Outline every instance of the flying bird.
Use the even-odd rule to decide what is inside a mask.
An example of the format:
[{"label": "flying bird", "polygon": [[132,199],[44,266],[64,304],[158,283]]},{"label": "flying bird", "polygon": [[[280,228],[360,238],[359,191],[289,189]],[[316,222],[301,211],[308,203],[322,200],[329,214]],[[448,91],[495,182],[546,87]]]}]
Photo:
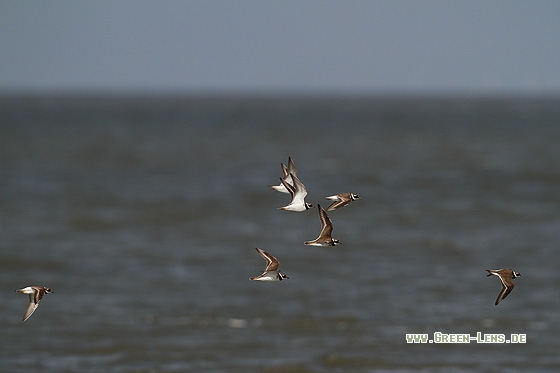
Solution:
[{"label": "flying bird", "polygon": [[325,210],[318,204],[318,209],[319,215],[321,222],[321,230],[318,238],[312,241],[308,241],[304,242],[305,245],[318,246],[333,246],[341,244],[339,240],[331,237],[333,227],[332,223]]},{"label": "flying bird", "polygon": [[24,288],[16,290],[18,292],[29,295],[29,302],[25,310],[23,317],[23,321],[26,321],[35,311],[39,305],[40,302],[44,295],[48,293],[53,293],[52,289],[42,286],[29,286]]},{"label": "flying bird", "polygon": [[495,305],[498,305],[501,301],[507,297],[514,287],[513,279],[522,276],[519,272],[516,272],[510,269],[488,270],[489,274],[487,276],[495,275],[499,277],[502,284],[502,288],[495,302]]},{"label": "flying bird", "polygon": [[280,272],[279,272],[278,268],[280,263],[275,257],[270,254],[259,248],[256,248],[257,252],[265,259],[266,263],[266,267],[264,271],[261,275],[255,277],[251,277],[250,280],[257,281],[271,282],[275,282],[280,281],[284,279],[288,279],[288,276]]},{"label": "flying bird", "polygon": [[327,209],[327,211],[332,211],[338,208],[343,207],[356,200],[360,198],[357,194],[351,193],[341,193],[343,194],[339,194],[325,197],[325,199],[334,201]]},{"label": "flying bird", "polygon": [[293,181],[293,185],[288,184],[284,179],[280,179],[282,183],[290,193],[292,198],[291,202],[287,205],[279,209],[283,210],[300,212],[305,211],[313,207],[313,205],[305,201],[305,197],[307,196],[307,191],[304,185],[295,174],[289,174]]}]

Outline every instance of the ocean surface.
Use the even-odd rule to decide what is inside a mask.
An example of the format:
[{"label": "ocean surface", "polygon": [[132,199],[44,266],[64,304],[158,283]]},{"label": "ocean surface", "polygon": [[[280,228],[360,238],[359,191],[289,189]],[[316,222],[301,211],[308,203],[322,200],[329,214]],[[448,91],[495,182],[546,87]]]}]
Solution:
[{"label": "ocean surface", "polygon": [[[560,99],[479,97],[237,97],[1,96],[0,107],[0,372],[49,372],[244,372],[558,372],[560,368]],[[361,199],[329,214],[341,246],[320,248],[302,245],[318,236],[320,228],[317,207],[301,213],[278,210],[291,198],[268,187],[277,184],[288,155],[292,157],[313,205],[328,206],[325,196],[346,192],[358,193]],[[479,336],[525,334],[526,343],[407,343],[406,334],[425,333],[431,339],[439,333]],[[276,256],[289,279],[274,284],[248,281],[263,271],[266,264],[254,248],[259,247]],[[497,277],[486,277],[486,269],[511,268],[522,273],[512,293],[497,306],[493,305],[502,285]],[[21,321],[28,297],[13,291],[32,284],[53,288],[30,319]]]}]

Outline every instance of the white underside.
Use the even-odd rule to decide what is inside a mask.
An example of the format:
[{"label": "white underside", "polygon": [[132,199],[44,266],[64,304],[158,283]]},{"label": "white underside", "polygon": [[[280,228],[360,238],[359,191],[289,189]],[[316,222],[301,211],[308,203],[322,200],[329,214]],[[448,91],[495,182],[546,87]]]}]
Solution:
[{"label": "white underside", "polygon": [[307,209],[305,205],[306,204],[290,204],[288,205],[281,208],[281,209],[289,211],[294,211],[299,212],[306,211]]},{"label": "white underside", "polygon": [[332,244],[328,243],[308,242],[304,242],[304,244],[312,246],[323,247],[329,246],[333,246]]},{"label": "white underside", "polygon": [[280,281],[278,277],[278,274],[274,272],[270,272],[265,275],[261,277],[252,279],[255,281],[271,282],[275,282]]}]

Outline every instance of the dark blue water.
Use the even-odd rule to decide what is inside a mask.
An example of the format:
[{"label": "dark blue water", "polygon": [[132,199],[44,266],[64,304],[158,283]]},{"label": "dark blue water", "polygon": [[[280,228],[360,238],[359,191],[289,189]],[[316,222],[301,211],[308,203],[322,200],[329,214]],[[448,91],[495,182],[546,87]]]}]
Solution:
[{"label": "dark blue water", "polygon": [[[557,371],[560,367],[557,342],[560,329],[560,257],[558,253],[560,214],[560,101],[552,99],[512,99],[318,98],[286,97],[270,98],[87,97],[3,97],[0,101],[0,324],[1,335],[0,364],[2,372],[372,372],[496,372]],[[320,224],[316,208],[302,213],[277,210],[289,202],[289,196],[269,189],[281,175],[280,162],[285,162],[292,156],[313,204],[329,205],[324,196],[345,192],[358,193],[362,199],[329,214],[341,246],[320,248],[302,245],[318,236]],[[526,334],[525,344],[406,344],[406,333],[439,333]],[[279,283],[254,283],[247,279],[261,273],[265,264],[254,248],[258,246],[276,256],[290,279]],[[509,297],[497,306],[493,305],[501,286],[497,277],[486,277],[486,269],[511,268],[522,273]],[[28,297],[13,291],[30,284],[52,287],[28,322],[20,322]]]}]

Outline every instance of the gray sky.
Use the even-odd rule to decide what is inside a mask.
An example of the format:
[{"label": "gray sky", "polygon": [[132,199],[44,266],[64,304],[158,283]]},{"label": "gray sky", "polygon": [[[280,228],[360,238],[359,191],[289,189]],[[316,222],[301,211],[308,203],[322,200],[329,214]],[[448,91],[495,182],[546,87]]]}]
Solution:
[{"label": "gray sky", "polygon": [[100,0],[92,1],[4,1],[0,5],[0,91],[29,90],[161,91],[200,92],[246,92],[351,93],[355,92],[390,93],[408,92],[509,93],[560,93],[560,1],[494,1],[490,0],[442,1],[331,1],[211,0],[189,1]]}]

